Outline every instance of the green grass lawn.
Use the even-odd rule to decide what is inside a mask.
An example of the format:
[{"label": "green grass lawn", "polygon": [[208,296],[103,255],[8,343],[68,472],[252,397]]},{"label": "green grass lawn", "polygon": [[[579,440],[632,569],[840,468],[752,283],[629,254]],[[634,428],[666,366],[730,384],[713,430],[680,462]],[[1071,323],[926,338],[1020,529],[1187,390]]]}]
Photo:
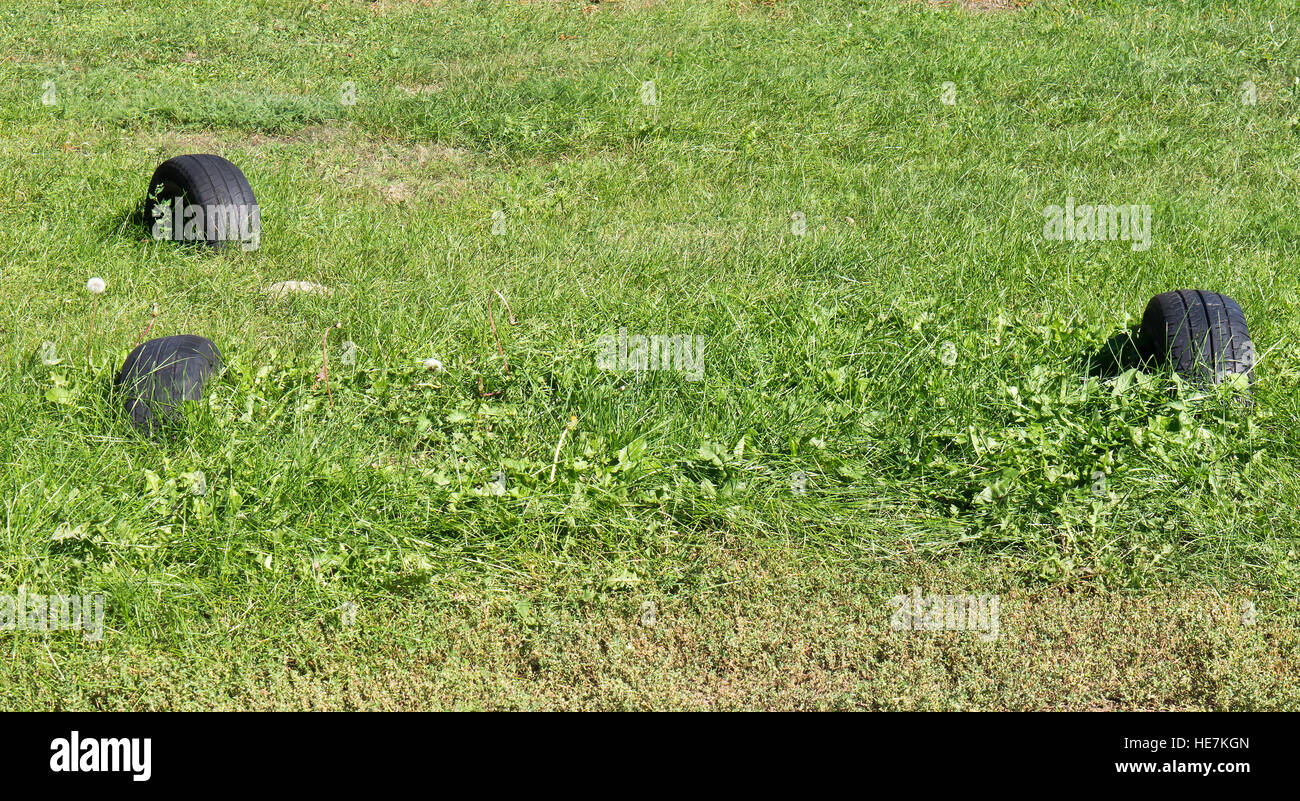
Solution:
[{"label": "green grass lawn", "polygon": [[[0,19],[0,593],[105,594],[104,638],[65,631],[0,631],[0,706],[7,708],[990,708],[1151,709],[1300,708],[1300,395],[1297,182],[1300,177],[1300,13],[1291,2],[1040,2],[1018,9],[889,0],[866,2],[207,2],[170,7],[123,1],[7,4]],[[1104,370],[1104,344],[1134,327],[1151,295],[1180,287],[1221,291],[1241,302],[1259,355],[1252,405],[1159,372]],[[264,220],[260,250],[211,252],[153,239],[131,219],[155,166],[173,155],[207,152],[234,160],[255,188]],[[156,305],[152,336],[197,333],[215,340],[229,366],[179,434],[158,443],[135,434],[108,392]],[[999,594],[1003,613],[996,642],[959,631],[893,631],[890,598],[915,586],[930,594]],[[1046,240],[1044,210],[1067,202],[1150,206],[1150,245]],[[700,337],[700,370],[609,370],[601,344],[619,335]],[[270,296],[266,286],[286,279],[319,282],[333,293]],[[95,275],[108,284],[94,305],[84,284]]]}]

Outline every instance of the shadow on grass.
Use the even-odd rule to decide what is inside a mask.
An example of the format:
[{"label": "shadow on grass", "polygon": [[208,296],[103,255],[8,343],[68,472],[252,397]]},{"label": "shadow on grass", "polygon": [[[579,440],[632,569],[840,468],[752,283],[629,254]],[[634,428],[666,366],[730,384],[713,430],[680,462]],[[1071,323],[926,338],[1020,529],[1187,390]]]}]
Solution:
[{"label": "shadow on grass", "polygon": [[1088,375],[1097,378],[1113,378],[1130,369],[1144,367],[1145,360],[1139,345],[1139,325],[1134,325],[1113,334],[1098,350],[1090,352],[1085,351],[1077,356],[1078,367]]},{"label": "shadow on grass", "polygon": [[196,252],[202,252],[209,246],[205,240],[190,241],[155,237],[153,229],[155,220],[150,216],[148,200],[141,200],[102,219],[98,226],[98,231],[103,240],[117,237],[140,243],[147,243],[161,241],[167,241],[179,247],[191,249]]},{"label": "shadow on grass", "polygon": [[152,222],[148,217],[146,201],[141,200],[103,218],[97,227],[102,238],[124,237],[132,241],[143,242],[153,241]]}]

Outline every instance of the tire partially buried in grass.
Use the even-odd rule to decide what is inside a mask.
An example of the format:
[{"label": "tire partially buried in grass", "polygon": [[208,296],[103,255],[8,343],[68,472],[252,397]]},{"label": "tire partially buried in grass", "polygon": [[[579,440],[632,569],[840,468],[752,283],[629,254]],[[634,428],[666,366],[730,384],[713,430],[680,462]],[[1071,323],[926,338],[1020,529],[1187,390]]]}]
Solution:
[{"label": "tire partially buried in grass", "polygon": [[1150,300],[1143,315],[1139,337],[1139,347],[1144,358],[1159,364],[1171,364],[1176,372],[1194,380],[1219,383],[1234,375],[1245,375],[1247,383],[1254,383],[1255,352],[1243,313],[1236,301],[1220,293],[1201,290],[1176,290],[1157,295]]},{"label": "tire partially buried in grass", "polygon": [[115,390],[119,393],[127,413],[136,427],[149,435],[156,435],[162,428],[181,422],[181,403],[200,400],[207,381],[222,369],[222,359],[214,343],[203,337],[191,335],[175,335],[146,341],[129,354],[114,381]]},{"label": "tire partially buried in grass", "polygon": [[226,159],[212,154],[190,154],[169,159],[157,167],[150,182],[145,207],[145,220],[156,236],[176,241],[203,242],[216,250],[232,242],[239,242],[244,249],[255,249],[260,243],[260,213],[251,185],[238,167]]}]

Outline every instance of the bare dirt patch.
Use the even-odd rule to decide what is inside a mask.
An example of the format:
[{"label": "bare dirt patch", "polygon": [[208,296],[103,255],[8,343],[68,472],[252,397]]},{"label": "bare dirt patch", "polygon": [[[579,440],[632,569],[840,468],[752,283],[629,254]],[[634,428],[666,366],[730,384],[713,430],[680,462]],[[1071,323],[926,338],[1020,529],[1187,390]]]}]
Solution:
[{"label": "bare dirt patch", "polygon": [[1034,0],[927,0],[931,6],[958,6],[967,10],[983,12],[1014,11],[1020,10],[1031,4]]},{"label": "bare dirt patch", "polygon": [[395,11],[404,11],[408,12],[440,7],[445,5],[446,0],[370,0],[369,9],[371,13],[382,16],[389,14]]},{"label": "bare dirt patch", "polygon": [[430,84],[410,85],[398,85],[398,90],[405,94],[412,96],[426,96],[438,94],[445,90],[445,85],[439,82]]},{"label": "bare dirt patch", "polygon": [[297,163],[309,165],[322,179],[390,204],[439,199],[462,193],[469,184],[468,173],[474,161],[471,151],[436,142],[403,142],[374,136],[354,125],[330,123],[310,126],[286,134],[251,133],[236,131],[171,131],[161,134],[141,135],[142,144],[160,160],[187,153],[216,153],[239,163],[246,154],[272,155],[278,151],[294,152]]}]

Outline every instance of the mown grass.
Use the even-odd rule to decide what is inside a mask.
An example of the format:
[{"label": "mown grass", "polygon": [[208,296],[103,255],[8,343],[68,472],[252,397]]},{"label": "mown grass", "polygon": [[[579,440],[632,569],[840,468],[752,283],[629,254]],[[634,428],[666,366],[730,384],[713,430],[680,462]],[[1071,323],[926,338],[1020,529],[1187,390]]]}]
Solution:
[{"label": "mown grass", "polygon": [[[1295,10],[1283,4],[1042,3],[1001,13],[915,3],[381,3],[206,3],[161,14],[141,3],[30,5],[0,10],[0,222],[0,494],[5,500],[0,592],[105,592],[110,600],[105,641],[88,645],[69,633],[4,632],[6,706],[922,707],[1202,708],[1295,706],[1285,646],[1295,638],[1296,525],[1300,511],[1294,258],[1297,120]],[[1104,361],[1155,292],[1188,287],[1222,291],[1242,303],[1261,357],[1253,404]],[[264,210],[262,249],[216,255],[151,240],[128,221],[155,164],[181,152],[219,152],[245,170]],[[154,335],[197,332],[215,340],[231,365],[182,435],[158,444],[134,435],[107,395],[111,378],[156,304]],[[966,635],[889,632],[887,599],[915,583],[945,593],[1001,592],[1020,601],[996,646],[982,649]],[[1044,241],[1042,209],[1065,201],[1152,206],[1152,247]],[[704,336],[704,377],[599,370],[597,338],[618,332]],[[688,633],[615,670],[598,656],[648,601]],[[1015,688],[961,676],[1015,676],[1022,652],[1079,667],[1081,676],[1032,670]],[[261,289],[284,279],[319,281],[334,294],[273,299]],[[398,673],[433,663],[441,678],[406,687]],[[698,657],[729,643],[751,655],[735,664]],[[1254,628],[1220,614],[1248,600],[1259,610]],[[318,384],[324,331],[339,322],[329,341],[330,389]],[[768,690],[790,673],[811,676],[805,692]],[[109,284],[94,312],[83,284],[93,274]],[[359,609],[356,629],[338,628],[345,603]],[[1076,592],[1098,600],[1076,616],[1067,615]],[[62,362],[44,365],[37,354],[48,340]],[[357,344],[356,365],[341,363],[343,342]],[[842,659],[796,658],[839,647]]]}]

